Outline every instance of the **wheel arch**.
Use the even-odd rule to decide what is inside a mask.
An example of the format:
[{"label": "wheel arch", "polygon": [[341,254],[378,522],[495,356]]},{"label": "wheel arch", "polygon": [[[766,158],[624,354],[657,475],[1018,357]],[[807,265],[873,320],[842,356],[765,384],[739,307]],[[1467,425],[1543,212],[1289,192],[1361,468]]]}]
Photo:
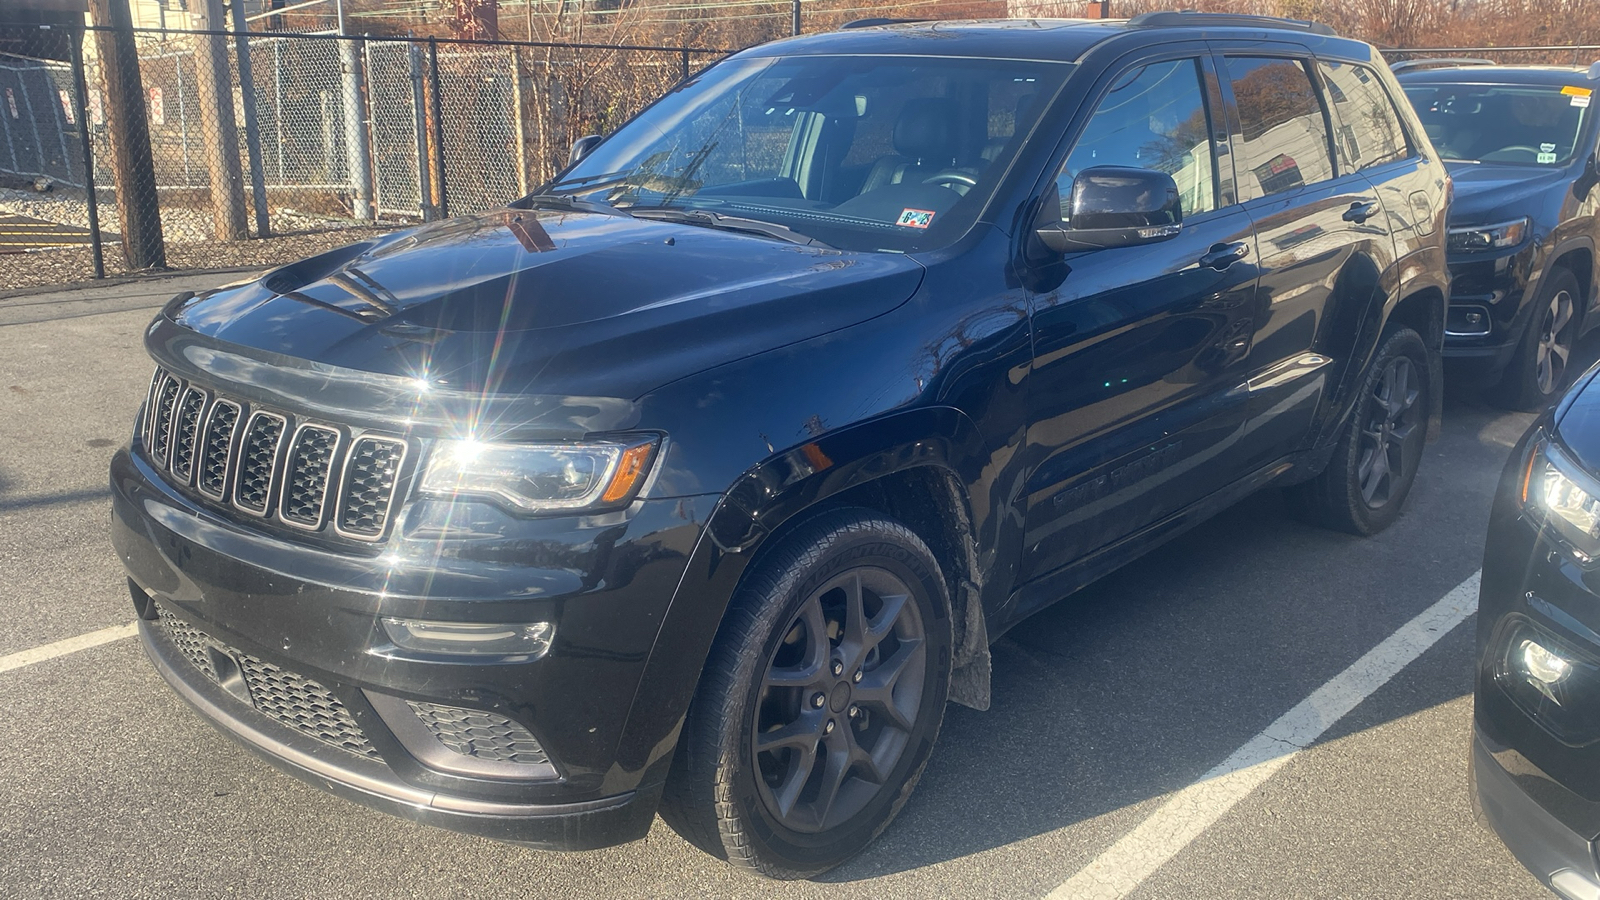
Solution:
[{"label": "wheel arch", "polygon": [[1582,301],[1579,305],[1579,335],[1600,324],[1600,316],[1591,315],[1597,298],[1595,292],[1596,287],[1595,252],[1592,243],[1584,238],[1575,238],[1558,245],[1552,252],[1545,273],[1557,268],[1563,268],[1571,272],[1579,284]]},{"label": "wheel arch", "polygon": [[1446,288],[1433,282],[1420,285],[1411,285],[1411,291],[1398,300],[1387,317],[1384,330],[1394,323],[1414,329],[1420,335],[1429,352],[1428,377],[1432,388],[1428,413],[1427,439],[1430,443],[1439,436],[1442,426],[1443,398],[1443,347],[1447,300]]},{"label": "wheel arch", "polygon": [[989,653],[977,543],[984,515],[974,507],[969,487],[980,477],[990,457],[974,423],[963,413],[951,407],[925,407],[891,414],[824,434],[768,457],[741,474],[709,516],[660,627],[619,743],[618,767],[643,773],[643,785],[664,779],[691,700],[723,618],[746,573],[790,532],[819,512],[843,506],[862,506],[896,519],[919,535],[938,559],[949,588],[955,634],[951,700],[982,710],[989,699]]}]

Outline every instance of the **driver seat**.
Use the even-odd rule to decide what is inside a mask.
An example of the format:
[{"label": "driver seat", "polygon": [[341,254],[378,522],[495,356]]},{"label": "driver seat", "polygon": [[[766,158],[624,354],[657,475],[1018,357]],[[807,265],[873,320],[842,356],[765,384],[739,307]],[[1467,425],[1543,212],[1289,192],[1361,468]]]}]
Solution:
[{"label": "driver seat", "polygon": [[891,185],[923,179],[953,165],[956,145],[955,126],[957,115],[954,102],[946,98],[927,97],[908,100],[904,105],[894,128],[892,139],[896,154],[882,157],[874,163],[863,183],[860,194]]}]

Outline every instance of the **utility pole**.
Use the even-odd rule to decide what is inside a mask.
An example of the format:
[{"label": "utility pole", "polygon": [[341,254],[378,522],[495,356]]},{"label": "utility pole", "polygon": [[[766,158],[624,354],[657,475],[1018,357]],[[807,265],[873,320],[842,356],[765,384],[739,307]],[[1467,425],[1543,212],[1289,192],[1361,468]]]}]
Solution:
[{"label": "utility pole", "polygon": [[362,222],[375,219],[373,182],[369,138],[362,92],[363,78],[363,43],[348,38],[342,0],[336,0],[338,39],[341,58],[343,114],[345,138],[344,144],[347,173],[352,190],[353,217]]},{"label": "utility pole", "polygon": [[[196,38],[196,59],[207,162],[210,175],[210,188],[215,237],[222,241],[237,241],[249,238],[238,137],[233,101],[226,39],[219,35],[201,35]],[[227,28],[221,0],[201,0],[194,10],[200,31],[222,31]]]},{"label": "utility pole", "polygon": [[141,74],[128,0],[89,0],[92,22],[110,29],[95,32],[106,100],[105,111],[111,146],[111,163],[124,252],[129,269],[165,268],[166,261]]}]

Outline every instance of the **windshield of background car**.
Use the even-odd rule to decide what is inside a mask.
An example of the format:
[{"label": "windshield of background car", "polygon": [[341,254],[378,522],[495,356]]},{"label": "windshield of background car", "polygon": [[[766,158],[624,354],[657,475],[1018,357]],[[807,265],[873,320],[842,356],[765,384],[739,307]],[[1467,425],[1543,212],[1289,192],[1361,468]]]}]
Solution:
[{"label": "windshield of background car", "polygon": [[698,210],[773,223],[840,249],[901,252],[932,249],[952,242],[971,227],[1044,108],[1073,67],[1064,63],[931,57],[807,56],[732,60],[719,64],[679,87],[610,137],[549,189],[646,215],[646,209]]},{"label": "windshield of background car", "polygon": [[1560,166],[1570,162],[1577,153],[1592,111],[1593,89],[1588,87],[1547,85],[1429,84],[1406,86],[1405,90],[1434,146],[1444,159],[1465,160],[1537,166]]}]

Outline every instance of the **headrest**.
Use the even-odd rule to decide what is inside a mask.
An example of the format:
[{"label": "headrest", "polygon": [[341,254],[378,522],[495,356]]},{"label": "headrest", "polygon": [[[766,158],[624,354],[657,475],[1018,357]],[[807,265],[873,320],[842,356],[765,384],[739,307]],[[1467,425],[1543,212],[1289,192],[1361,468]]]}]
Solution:
[{"label": "headrest", "polygon": [[902,108],[893,133],[893,143],[898,154],[926,161],[947,162],[955,157],[955,131],[956,111],[953,102],[944,98],[929,97],[908,100]]}]

